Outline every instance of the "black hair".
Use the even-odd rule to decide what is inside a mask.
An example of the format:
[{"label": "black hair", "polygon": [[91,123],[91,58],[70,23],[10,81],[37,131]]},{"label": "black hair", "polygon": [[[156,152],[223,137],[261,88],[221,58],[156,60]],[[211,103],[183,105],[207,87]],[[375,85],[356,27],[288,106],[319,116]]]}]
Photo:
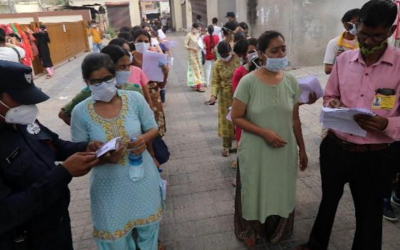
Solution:
[{"label": "black hair", "polygon": [[158,31],[159,29],[159,27],[155,25],[154,25],[150,28],[154,31]]},{"label": "black hair", "polygon": [[225,24],[222,29],[225,36],[229,34],[229,31],[235,31],[237,27],[237,23],[233,21],[230,21],[226,23]]},{"label": "black hair", "polygon": [[138,25],[134,26],[131,30],[131,33],[135,32],[135,31],[143,29],[142,28],[142,27]]},{"label": "black hair", "polygon": [[219,54],[228,53],[226,52],[231,52],[232,50],[232,49],[229,42],[225,41],[222,41],[218,44],[217,49]]},{"label": "black hair", "polygon": [[376,27],[391,27],[395,21],[398,12],[396,4],[391,0],[372,0],[363,5],[360,11],[359,16],[359,22],[366,26],[375,28]]},{"label": "black hair", "polygon": [[124,26],[120,28],[119,32],[122,33],[129,33],[131,30],[132,29],[126,26]]},{"label": "black hair", "polygon": [[359,17],[360,9],[356,8],[357,9],[352,9],[346,12],[342,18],[341,21],[343,23],[350,22],[353,18],[358,17]]},{"label": "black hair", "polygon": [[252,45],[257,46],[258,40],[255,38],[250,38],[246,40],[248,44],[248,45]]},{"label": "black hair", "polygon": [[4,30],[1,28],[0,29],[0,42],[5,43],[5,38],[6,34]]},{"label": "black hair", "polygon": [[281,37],[285,42],[285,40],[284,36],[280,33],[276,31],[266,31],[259,37],[257,45],[257,50],[261,51],[264,53],[265,51],[268,47],[272,39],[279,37]]},{"label": "black hair", "polygon": [[123,32],[119,33],[117,37],[120,38],[121,38],[129,42],[130,41],[132,41],[132,34],[127,32]]},{"label": "black hair", "polygon": [[239,25],[243,30],[247,31],[249,28],[247,23],[245,22],[240,22]]},{"label": "black hair", "polygon": [[119,60],[125,56],[128,56],[129,58],[129,52],[124,49],[120,46],[114,45],[108,45],[101,50],[101,53],[107,54],[110,57],[114,64],[118,63]]},{"label": "black hair", "polygon": [[15,37],[18,41],[19,42],[23,41],[22,40],[21,37],[14,33],[10,33],[9,36],[11,37]]},{"label": "black hair", "polygon": [[234,34],[234,42],[236,43],[242,40],[246,40],[246,34],[243,32],[238,32]]},{"label": "black hair", "polygon": [[218,22],[218,18],[214,17],[212,20],[213,25],[214,24],[217,24]]},{"label": "black hair", "polygon": [[195,28],[196,29],[200,27],[199,23],[193,23],[192,28]]},{"label": "black hair", "polygon": [[241,55],[246,54],[246,53],[248,49],[249,44],[248,43],[246,40],[241,40],[235,44],[234,47],[234,53],[238,55]]},{"label": "black hair", "polygon": [[199,20],[203,17],[201,15],[197,15],[197,19]]},{"label": "black hair", "polygon": [[88,80],[93,72],[103,68],[107,69],[114,77],[115,75],[115,67],[113,62],[109,55],[102,53],[89,53],[84,59],[81,66],[82,74],[84,81]]},{"label": "black hair", "polygon": [[136,30],[133,34],[133,42],[135,42],[139,36],[143,35],[147,37],[148,37],[149,41],[151,41],[151,38],[148,32],[142,29],[140,30]]},{"label": "black hair", "polygon": [[209,25],[207,29],[208,34],[209,32],[210,42],[210,48],[213,49],[214,47],[214,43],[213,39],[214,41],[213,37],[214,27],[213,25]]},{"label": "black hair", "polygon": [[109,43],[108,45],[114,45],[118,46],[123,47],[124,44],[128,44],[128,41],[122,38],[114,38],[116,39],[112,39]]},{"label": "black hair", "polygon": [[141,29],[144,29],[145,27],[149,27],[150,29],[150,25],[146,23],[142,23],[144,24],[141,24]]}]

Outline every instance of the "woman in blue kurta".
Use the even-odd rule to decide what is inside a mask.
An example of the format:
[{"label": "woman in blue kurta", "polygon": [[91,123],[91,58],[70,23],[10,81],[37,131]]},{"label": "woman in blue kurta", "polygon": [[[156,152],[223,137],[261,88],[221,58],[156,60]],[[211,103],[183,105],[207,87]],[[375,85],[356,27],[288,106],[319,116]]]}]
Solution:
[{"label": "woman in blue kurta", "polygon": [[[97,140],[105,142],[117,137],[123,137],[123,145],[127,145],[128,150],[132,150],[136,153],[142,152],[145,177],[139,181],[130,180],[129,173],[128,153],[127,149],[117,164],[106,164],[93,171],[90,178],[90,189],[92,216],[94,231],[94,237],[100,250],[117,250],[122,249],[135,250],[136,246],[132,234],[132,229],[137,228],[138,234],[137,245],[142,250],[157,250],[159,225],[162,211],[161,179],[156,166],[145,145],[149,143],[156,137],[158,132],[153,113],[143,97],[138,93],[130,91],[117,90],[115,86],[115,68],[108,55],[98,53],[87,55],[82,64],[83,77],[92,92],[92,96],[76,106],[72,113],[71,131],[73,141],[84,141]],[[138,138],[134,143],[129,142],[132,137]]]}]

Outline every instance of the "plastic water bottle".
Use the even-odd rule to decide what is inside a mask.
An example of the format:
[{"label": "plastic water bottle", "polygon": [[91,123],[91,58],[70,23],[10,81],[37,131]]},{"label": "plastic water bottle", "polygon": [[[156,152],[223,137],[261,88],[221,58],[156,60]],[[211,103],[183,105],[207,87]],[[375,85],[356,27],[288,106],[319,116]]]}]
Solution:
[{"label": "plastic water bottle", "polygon": [[[143,179],[144,177],[144,168],[143,163],[142,154],[136,155],[132,152],[130,151],[128,156],[129,164],[129,175],[132,181],[139,181]],[[133,137],[131,140],[131,142],[133,142],[138,138]]]}]

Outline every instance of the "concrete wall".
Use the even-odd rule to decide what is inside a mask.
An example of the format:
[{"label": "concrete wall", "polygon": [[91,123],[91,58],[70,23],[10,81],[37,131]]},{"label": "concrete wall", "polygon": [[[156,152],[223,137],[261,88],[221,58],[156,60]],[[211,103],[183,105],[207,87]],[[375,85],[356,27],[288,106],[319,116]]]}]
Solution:
[{"label": "concrete wall", "polygon": [[[217,0],[218,4],[218,18],[221,25],[221,22],[225,23],[226,22],[226,18],[225,17],[227,12],[233,12],[237,13],[236,2],[238,0]],[[247,2],[244,0],[239,0],[245,2]],[[247,16],[243,16],[244,18]],[[242,18],[241,15],[240,18]]]},{"label": "concrete wall", "polygon": [[30,13],[39,12],[42,10],[37,2],[28,2],[24,3],[20,2],[22,3],[15,3],[14,8],[16,13]]},{"label": "concrete wall", "polygon": [[[339,35],[343,30],[343,26],[340,20],[344,13],[348,10],[355,8],[360,8],[369,0],[272,0],[258,0],[257,17],[257,24],[254,28],[254,36],[257,37],[263,32],[267,30],[278,30],[285,36],[289,51],[288,58],[293,66],[312,66],[322,64],[323,58],[327,43],[333,38]],[[246,20],[242,18],[238,20]]]}]

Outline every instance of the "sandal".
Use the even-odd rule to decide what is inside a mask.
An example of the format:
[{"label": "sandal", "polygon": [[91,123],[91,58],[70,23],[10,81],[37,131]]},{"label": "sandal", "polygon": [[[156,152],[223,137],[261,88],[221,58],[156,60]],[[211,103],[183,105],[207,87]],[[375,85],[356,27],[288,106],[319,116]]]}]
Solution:
[{"label": "sandal", "polygon": [[206,105],[211,105],[209,106],[215,105],[216,102],[207,101],[203,103]]},{"label": "sandal", "polygon": [[195,91],[203,93],[204,91],[205,93],[205,90],[201,88],[202,89],[196,89]]},{"label": "sandal", "polygon": [[230,153],[229,150],[230,152],[229,148],[224,148],[222,151],[222,156],[224,157],[228,157]]},{"label": "sandal", "polygon": [[237,160],[233,161],[231,163],[231,168],[233,169],[237,169]]},{"label": "sandal", "polygon": [[163,244],[159,241],[158,242],[158,250],[165,250],[165,248]]}]

